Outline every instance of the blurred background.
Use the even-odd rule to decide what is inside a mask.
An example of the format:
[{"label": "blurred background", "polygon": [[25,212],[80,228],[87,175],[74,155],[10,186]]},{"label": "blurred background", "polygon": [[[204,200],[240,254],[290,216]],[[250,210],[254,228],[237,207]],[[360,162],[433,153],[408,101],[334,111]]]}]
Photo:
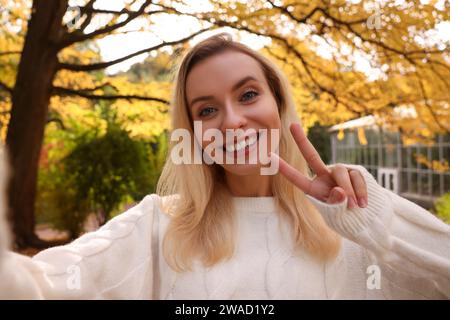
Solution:
[{"label": "blurred background", "polygon": [[239,41],[263,53],[283,69],[291,82],[298,111],[311,140],[327,163],[351,163],[364,165],[383,186],[415,202],[450,224],[450,111],[449,104],[450,58],[448,45],[450,40],[449,1],[357,0],[275,0],[226,1],[204,0],[195,1],[93,0],[0,0],[0,138],[9,147],[13,174],[8,194],[16,250],[32,254],[43,248],[68,242],[87,231],[93,230],[154,191],[167,151],[170,126],[168,115],[174,68],[182,54],[200,40],[219,32],[229,32]]}]

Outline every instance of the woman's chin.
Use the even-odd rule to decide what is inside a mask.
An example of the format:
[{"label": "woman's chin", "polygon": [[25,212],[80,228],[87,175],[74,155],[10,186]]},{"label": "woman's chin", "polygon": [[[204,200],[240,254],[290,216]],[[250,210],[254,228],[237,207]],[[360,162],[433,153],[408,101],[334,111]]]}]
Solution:
[{"label": "woman's chin", "polygon": [[258,164],[230,164],[220,165],[224,168],[225,172],[231,173],[231,174],[244,176],[249,175],[259,175],[261,170],[261,164],[257,163]]}]

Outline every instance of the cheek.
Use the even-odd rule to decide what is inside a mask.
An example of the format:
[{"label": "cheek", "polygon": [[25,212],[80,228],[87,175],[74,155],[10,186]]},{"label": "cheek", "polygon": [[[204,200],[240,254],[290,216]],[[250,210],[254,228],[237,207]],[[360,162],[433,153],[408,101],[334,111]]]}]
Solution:
[{"label": "cheek", "polygon": [[218,129],[218,126],[215,125],[213,121],[205,121],[207,122],[202,122],[202,126],[201,137],[198,137],[197,141],[199,141],[202,148],[203,149],[204,149],[210,144],[214,142],[214,138],[210,140],[204,140],[205,134],[206,131],[210,129]]},{"label": "cheek", "polygon": [[281,128],[281,122],[276,101],[272,98],[268,98],[261,101],[261,106],[255,110],[255,116],[264,127],[269,128]]}]

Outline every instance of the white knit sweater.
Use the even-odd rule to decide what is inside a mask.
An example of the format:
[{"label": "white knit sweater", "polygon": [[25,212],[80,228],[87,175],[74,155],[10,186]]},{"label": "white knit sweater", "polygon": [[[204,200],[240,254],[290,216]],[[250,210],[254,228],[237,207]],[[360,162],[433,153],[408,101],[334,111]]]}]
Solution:
[{"label": "white knit sweater", "polygon": [[[334,205],[329,205],[309,197],[331,227],[344,237],[342,248],[336,260],[325,263],[317,260],[306,252],[292,255],[292,239],[289,235],[289,228],[280,217],[272,197],[233,198],[238,218],[238,235],[235,255],[232,259],[208,269],[196,263],[193,271],[178,274],[171,270],[164,260],[161,248],[162,239],[170,218],[159,209],[157,195],[149,195],[138,204],[110,221],[97,231],[84,235],[70,244],[45,250],[31,258],[7,251],[5,240],[0,245],[0,298],[93,299],[337,299],[411,299],[450,298],[450,227],[420,207],[379,186],[370,174],[363,167],[353,166],[362,172],[368,185],[369,203],[368,208],[346,209],[346,202]],[[0,231],[5,225],[0,216]]]}]

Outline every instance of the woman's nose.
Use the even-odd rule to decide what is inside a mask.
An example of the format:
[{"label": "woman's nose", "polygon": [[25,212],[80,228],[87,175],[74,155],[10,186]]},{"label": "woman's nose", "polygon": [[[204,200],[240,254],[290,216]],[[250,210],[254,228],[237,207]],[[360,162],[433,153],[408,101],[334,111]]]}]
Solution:
[{"label": "woman's nose", "polygon": [[223,131],[227,129],[236,129],[241,128],[246,126],[247,122],[246,117],[234,106],[230,104],[228,104],[225,109],[224,117],[222,123],[222,129]]}]

